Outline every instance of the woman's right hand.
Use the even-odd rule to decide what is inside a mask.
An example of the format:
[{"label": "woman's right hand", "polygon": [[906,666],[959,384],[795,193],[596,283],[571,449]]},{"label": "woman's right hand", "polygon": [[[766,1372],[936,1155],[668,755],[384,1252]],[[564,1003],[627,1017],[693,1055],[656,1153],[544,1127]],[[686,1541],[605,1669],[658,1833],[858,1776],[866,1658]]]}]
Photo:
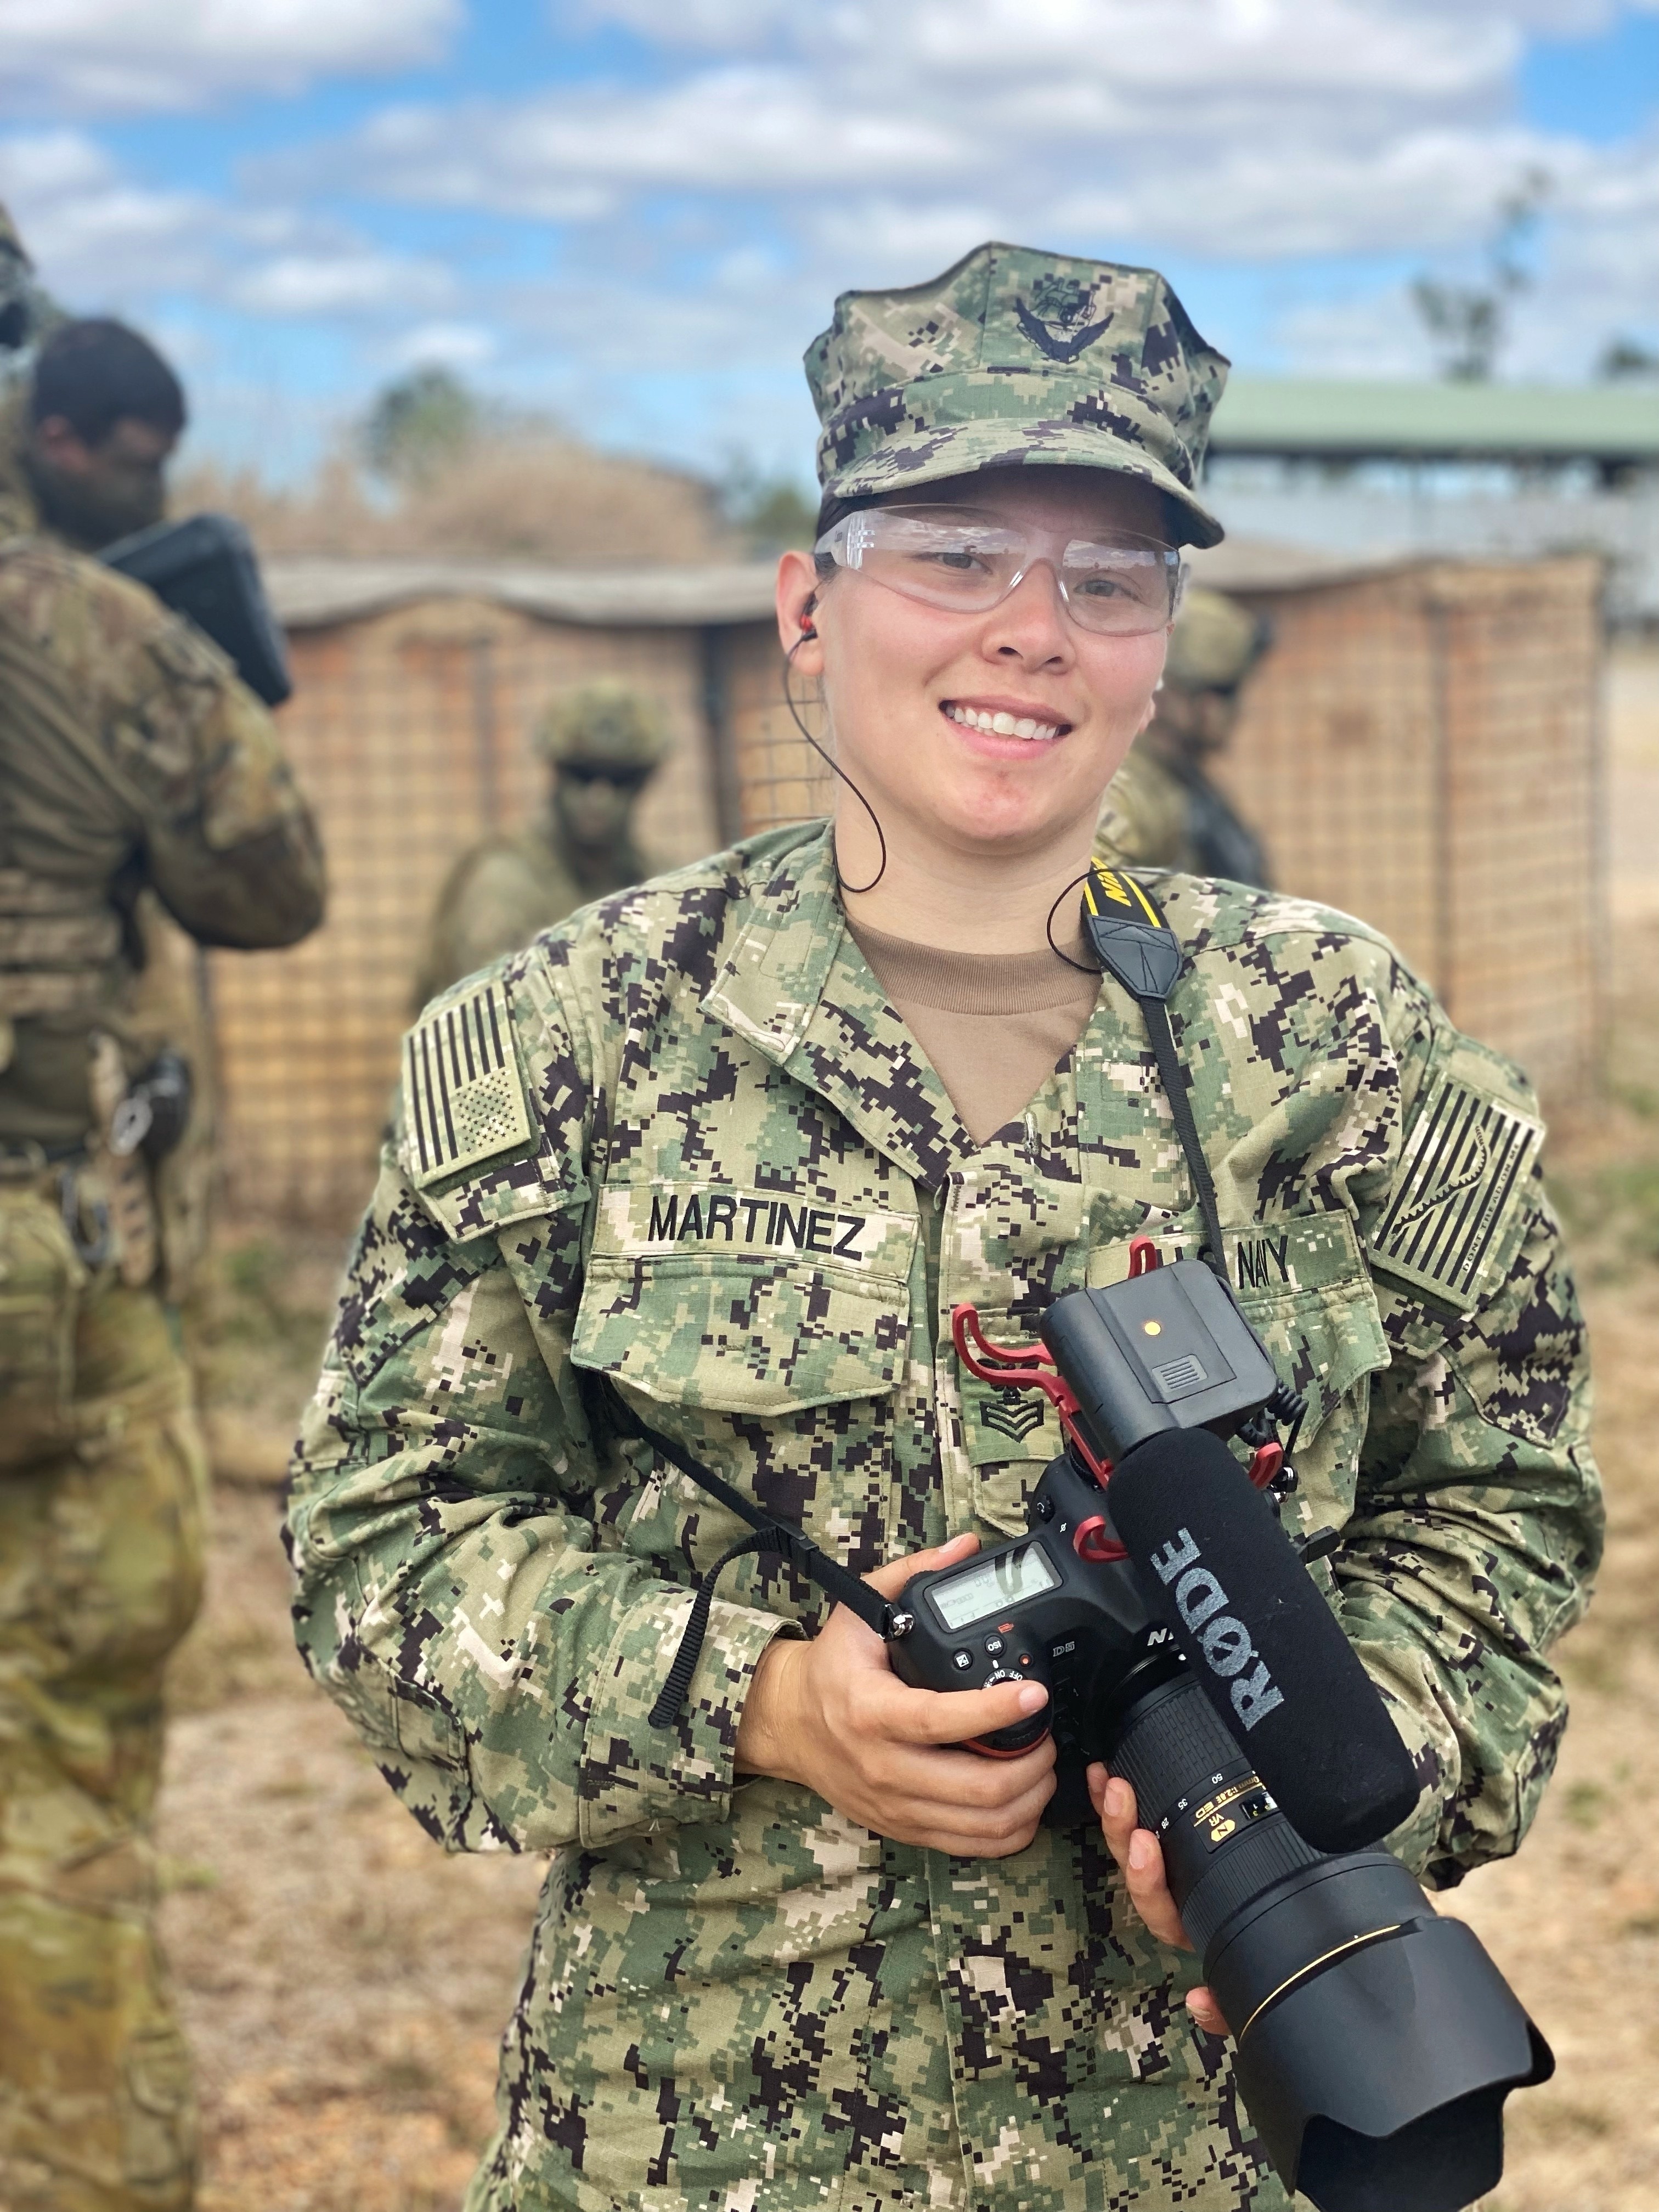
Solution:
[{"label": "woman's right hand", "polygon": [[[1049,1736],[1016,1759],[995,1759],[950,1747],[1014,1724],[1047,1705],[1042,1684],[1012,1682],[978,1691],[937,1692],[907,1686],[893,1674],[882,1639],[843,1607],[837,1606],[811,1642],[780,1638],[763,1655],[741,1712],[737,1741],[737,1768],[803,1784],[848,1818],[888,1838],[970,1857],[1008,1856],[1029,1845],[1054,1787],[1054,1748]],[[969,1534],[934,1549],[889,1563],[866,1580],[885,1598],[896,1598],[914,1574],[964,1560],[978,1549],[978,1538]]]}]

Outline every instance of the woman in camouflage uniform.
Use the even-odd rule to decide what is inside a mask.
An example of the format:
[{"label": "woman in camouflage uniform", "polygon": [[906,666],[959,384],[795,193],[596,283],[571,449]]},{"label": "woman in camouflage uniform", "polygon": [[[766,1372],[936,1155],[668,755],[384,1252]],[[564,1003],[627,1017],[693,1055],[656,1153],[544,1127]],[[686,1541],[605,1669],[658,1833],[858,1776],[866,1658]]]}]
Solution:
[{"label": "woman in camouflage uniform", "polygon": [[[1102,791],[1149,712],[1173,606],[1170,546],[1220,535],[1193,489],[1224,368],[1155,273],[988,246],[929,286],[845,296],[810,355],[826,503],[818,559],[784,557],[778,617],[796,678],[821,685],[848,790],[831,823],[778,831],[585,911],[429,1007],[407,1042],[403,1102],[298,1456],[291,1522],[302,1648],[419,1820],[447,1847],[554,1854],[501,2075],[499,2126],[468,2199],[472,2212],[552,2208],[1283,2207],[1237,2100],[1223,2024],[1200,1995],[1156,1850],[1122,1784],[1093,1778],[1104,1828],[1039,1825],[1054,1784],[1050,1747],[994,1764],[950,1747],[1042,1702],[1030,1684],[939,1697],[900,1685],[875,1638],[772,1557],[729,1570],[683,1708],[666,1727],[650,1717],[700,1577],[744,1528],[636,1434],[641,1420],[890,1593],[915,1569],[1023,1527],[1023,1497],[1060,1440],[959,1370],[947,1316],[971,1298],[997,1339],[1028,1339],[1054,1296],[1123,1275],[1133,1236],[1191,1252],[1200,1212],[1135,1001],[1061,958]],[[1384,941],[1342,915],[1178,875],[1158,892],[1188,956],[1171,1012],[1243,1306],[1309,1406],[1297,1533],[1340,1535],[1316,1571],[1414,1755],[1422,1794],[1391,1846],[1436,1885],[1516,1846],[1552,1765],[1564,1706],[1544,1651],[1578,1609],[1598,1540],[1580,1325],[1536,1171],[1484,1191],[1480,1241],[1432,1174],[1415,1190],[1413,1239],[1390,1206],[1413,1147],[1449,1109],[1480,1114],[1511,1164],[1534,1159],[1537,1121],[1516,1072],[1461,1036]]]}]

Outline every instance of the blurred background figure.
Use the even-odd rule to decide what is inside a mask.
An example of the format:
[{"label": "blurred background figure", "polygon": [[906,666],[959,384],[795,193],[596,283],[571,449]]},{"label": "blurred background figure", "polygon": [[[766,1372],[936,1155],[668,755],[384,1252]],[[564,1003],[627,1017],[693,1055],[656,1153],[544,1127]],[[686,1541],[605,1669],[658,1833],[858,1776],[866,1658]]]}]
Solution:
[{"label": "blurred background figure", "polygon": [[641,881],[649,870],[633,842],[633,817],[639,796],[670,750],[660,712],[650,699],[621,682],[600,680],[584,686],[550,705],[536,730],[534,745],[550,769],[545,813],[536,824],[516,836],[485,838],[465,853],[452,869],[437,901],[415,994],[415,1008],[502,953],[519,948],[580,907]]},{"label": "blurred background figure", "polygon": [[32,263],[6,208],[0,204],[0,540],[32,526],[33,511],[22,467],[28,385],[27,372],[31,350],[59,313],[36,281]]},{"label": "blurred background figure", "polygon": [[1172,635],[1154,720],[1139,738],[1105,796],[1097,830],[1097,852],[1108,860],[1267,886],[1270,873],[1262,841],[1211,779],[1207,765],[1227,747],[1237,721],[1244,683],[1271,643],[1267,621],[1218,592],[1189,585]]},{"label": "blurred background figure", "polygon": [[168,364],[138,333],[110,319],[60,321],[46,338],[35,364],[21,441],[21,470],[40,523],[63,544],[91,554],[161,520],[166,504],[165,469],[185,426],[185,409],[182,388]]},{"label": "blurred background figure", "polygon": [[184,394],[170,368],[139,335],[112,321],[58,321],[40,347],[14,430],[9,532],[0,543],[0,2203],[10,2212],[182,2212],[194,2199],[196,2131],[189,2061],[153,1930],[158,1890],[150,1827],[161,1766],[164,1668],[202,1594],[206,1468],[175,1308],[203,1233],[205,1162],[199,1131],[206,1056],[191,943],[246,950],[289,945],[316,927],[324,911],[321,846],[267,713],[214,644],[142,586],[88,556],[162,514],[166,465],[185,418]]},{"label": "blurred background figure", "polygon": [[8,211],[0,204],[0,349],[13,352],[26,343],[32,319],[30,300],[32,264]]}]

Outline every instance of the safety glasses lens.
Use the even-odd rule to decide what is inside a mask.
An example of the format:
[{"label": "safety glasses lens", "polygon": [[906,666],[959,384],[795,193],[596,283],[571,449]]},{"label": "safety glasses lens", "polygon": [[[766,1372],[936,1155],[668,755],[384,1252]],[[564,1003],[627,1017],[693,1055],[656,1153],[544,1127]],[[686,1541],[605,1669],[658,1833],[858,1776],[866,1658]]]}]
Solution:
[{"label": "safety glasses lens", "polygon": [[1179,556],[1168,548],[1063,540],[963,510],[878,508],[848,516],[825,535],[817,550],[885,586],[926,604],[969,612],[989,611],[1006,597],[1036,562],[1047,561],[1054,568],[1073,617],[1079,625],[1097,631],[1133,635],[1161,628],[1172,618],[1182,572]]}]

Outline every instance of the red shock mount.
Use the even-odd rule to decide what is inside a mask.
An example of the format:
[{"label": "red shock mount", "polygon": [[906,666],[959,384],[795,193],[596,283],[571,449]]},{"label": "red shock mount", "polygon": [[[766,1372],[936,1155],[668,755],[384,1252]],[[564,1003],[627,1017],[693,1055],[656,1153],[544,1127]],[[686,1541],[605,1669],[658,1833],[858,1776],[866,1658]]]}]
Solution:
[{"label": "red shock mount", "polygon": [[[1015,1349],[996,1345],[984,1335],[975,1306],[964,1302],[951,1309],[952,1339],[961,1363],[975,1378],[1001,1389],[1039,1391],[1055,1408],[1063,1431],[1080,1462],[1104,1492],[1109,1484],[1113,1463],[1097,1455],[1079,1426],[1079,1403],[1045,1346]],[[1126,1547],[1109,1534],[1104,1515],[1089,1516],[1074,1530],[1073,1542],[1078,1555],[1091,1564],[1104,1564],[1127,1558]],[[1247,1473],[1255,1487],[1264,1488],[1277,1474],[1285,1457],[1281,1445],[1273,1442],[1256,1448]],[[1140,1236],[1130,1241],[1127,1276],[1135,1279],[1161,1266],[1161,1258],[1153,1238]]]},{"label": "red shock mount", "polygon": [[[995,1345],[984,1335],[975,1306],[964,1302],[951,1310],[952,1338],[959,1358],[969,1373],[986,1383],[1005,1389],[1039,1391],[1054,1407],[1064,1432],[1080,1462],[1104,1492],[1112,1474],[1112,1462],[1097,1456],[1078,1425],[1079,1402],[1045,1346],[1017,1349]],[[1104,1514],[1088,1516],[1074,1530],[1072,1541],[1079,1556],[1091,1564],[1106,1564],[1127,1558],[1126,1547],[1111,1534]],[[1151,1237],[1139,1237],[1130,1243],[1129,1274],[1136,1277],[1161,1263],[1156,1246]]]}]

